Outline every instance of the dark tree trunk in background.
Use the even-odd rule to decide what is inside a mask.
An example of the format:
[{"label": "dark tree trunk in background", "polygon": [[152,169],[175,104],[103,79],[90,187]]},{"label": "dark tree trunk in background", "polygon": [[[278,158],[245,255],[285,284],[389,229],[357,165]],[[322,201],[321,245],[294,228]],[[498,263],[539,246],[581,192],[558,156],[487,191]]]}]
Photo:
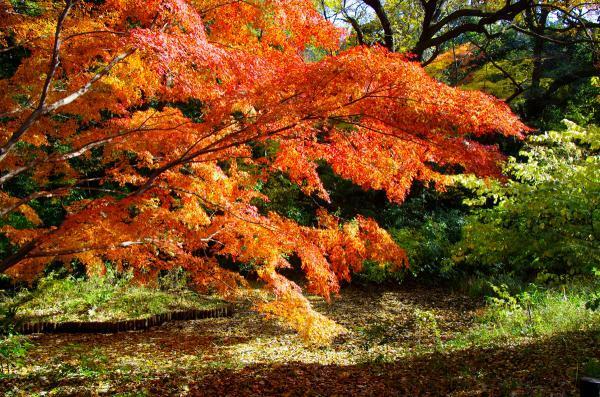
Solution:
[{"label": "dark tree trunk in background", "polygon": [[[512,21],[524,11],[534,6],[532,0],[519,0],[513,3],[507,1],[503,7],[495,11],[486,11],[479,8],[473,8],[469,7],[458,9],[444,16],[442,10],[447,0],[421,0],[421,5],[423,12],[422,30],[418,41],[412,51],[423,64],[431,63],[443,49],[446,44],[466,33],[479,33],[491,36],[488,27],[500,21]],[[433,55],[427,55],[427,50],[431,48],[434,50]]]},{"label": "dark tree trunk in background", "polygon": [[421,34],[417,43],[411,52],[413,52],[421,62],[425,61],[424,56],[425,52],[430,46],[429,44],[436,32],[432,31],[432,26],[436,18],[436,14],[439,14],[438,1],[436,0],[422,0],[421,2],[424,14],[422,24]]},{"label": "dark tree trunk in background", "polygon": [[365,4],[366,4],[372,8],[376,14],[379,20],[383,30],[384,34],[384,44],[390,51],[394,51],[393,29],[392,28],[391,23],[380,0],[364,0]]},{"label": "dark tree trunk in background", "polygon": [[534,34],[533,39],[534,43],[533,52],[533,66],[531,76],[531,83],[527,98],[526,112],[529,118],[538,116],[543,110],[544,91],[541,86],[541,80],[543,76],[544,66],[544,48],[546,41],[545,36],[546,26],[550,9],[543,8],[538,10],[534,9],[530,9],[526,10],[526,20],[529,28]]},{"label": "dark tree trunk in background", "polygon": [[349,15],[345,14],[344,13],[344,17],[351,25],[355,31],[357,36],[357,41],[359,45],[363,45],[365,44],[364,39],[364,35],[361,27],[359,22],[354,18]]}]

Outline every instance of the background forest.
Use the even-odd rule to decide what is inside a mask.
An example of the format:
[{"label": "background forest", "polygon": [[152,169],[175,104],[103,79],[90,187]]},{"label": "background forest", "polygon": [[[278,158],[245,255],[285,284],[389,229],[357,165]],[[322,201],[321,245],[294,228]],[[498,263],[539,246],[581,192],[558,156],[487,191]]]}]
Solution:
[{"label": "background forest", "polygon": [[[600,84],[600,3],[593,1],[328,0],[312,1],[68,1],[2,0],[0,12],[0,124],[3,145],[0,151],[0,386],[8,396],[54,391],[58,395],[251,395],[371,395],[361,387],[361,375],[377,395],[481,395],[547,395],[550,391],[572,396],[582,375],[600,377]],[[21,336],[24,322],[122,321],[187,310],[212,310],[228,302],[240,309],[233,319],[202,320],[208,324],[148,331],[149,345],[131,353],[131,346],[147,343],[143,333],[98,342],[80,335],[72,343],[53,336]],[[156,346],[171,346],[173,354],[162,361],[151,356]],[[545,370],[533,361],[546,353],[551,357]],[[439,378],[439,386],[423,385],[429,373]],[[479,362],[482,355],[497,363],[495,369]]]}]

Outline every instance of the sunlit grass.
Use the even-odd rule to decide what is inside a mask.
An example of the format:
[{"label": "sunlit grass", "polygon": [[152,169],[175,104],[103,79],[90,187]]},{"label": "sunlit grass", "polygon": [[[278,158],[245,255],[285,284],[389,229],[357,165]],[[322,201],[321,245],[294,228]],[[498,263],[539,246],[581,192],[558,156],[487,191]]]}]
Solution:
[{"label": "sunlit grass", "polygon": [[43,279],[34,291],[22,291],[15,296],[5,297],[0,304],[6,306],[18,303],[17,318],[30,320],[73,321],[103,321],[145,318],[153,315],[175,310],[200,309],[212,308],[223,302],[215,298],[199,295],[188,289],[166,290],[132,283],[130,277],[107,277],[93,276],[86,279],[80,279],[72,277],[57,279],[51,277]]},{"label": "sunlit grass", "polygon": [[467,342],[478,345],[522,338],[548,337],[554,335],[580,331],[600,330],[600,310],[593,310],[587,306],[591,298],[600,288],[600,282],[587,280],[577,280],[561,286],[549,288],[530,286],[522,292],[515,294],[511,294],[506,287],[496,287],[496,295],[488,298],[489,302],[485,309],[477,315],[474,326],[470,330],[452,342],[456,345],[463,345]]}]

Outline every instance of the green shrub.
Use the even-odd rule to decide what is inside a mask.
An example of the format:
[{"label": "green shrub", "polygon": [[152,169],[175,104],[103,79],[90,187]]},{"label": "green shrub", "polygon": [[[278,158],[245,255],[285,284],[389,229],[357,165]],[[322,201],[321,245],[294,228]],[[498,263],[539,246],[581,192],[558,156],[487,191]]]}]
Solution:
[{"label": "green shrub", "polygon": [[17,316],[18,306],[14,305],[2,305],[0,308],[0,337],[12,334],[17,323]]},{"label": "green shrub", "polygon": [[402,281],[404,274],[399,271],[393,271],[387,264],[383,264],[372,261],[365,261],[361,272],[356,275],[356,280],[360,282],[378,284],[382,284],[386,282],[398,282]]},{"label": "green shrub", "polygon": [[441,331],[438,324],[435,313],[429,310],[416,309],[414,313],[417,327],[420,331],[420,333],[428,334],[434,337],[436,345],[436,350],[442,350],[444,346],[441,336]]},{"label": "green shrub", "polygon": [[[456,178],[465,186],[478,194],[478,199],[468,200],[467,204],[480,208],[467,218],[462,240],[454,247],[454,258],[464,268],[488,274],[513,273],[519,278],[532,280],[546,273],[562,275],[590,274],[592,269],[600,260],[600,180],[600,128],[593,126],[584,129],[566,121],[567,129],[530,137],[527,147],[520,153],[523,162],[511,157],[506,170],[514,179],[504,183],[480,180],[470,177]],[[491,202],[495,203],[494,208],[485,208]]]},{"label": "green shrub", "polygon": [[[409,277],[421,279],[425,281],[455,279],[456,271],[451,260],[453,246],[461,238],[461,230],[464,219],[466,207],[462,204],[463,192],[452,188],[445,192],[436,191],[433,186],[425,186],[417,183],[413,187],[409,196],[403,204],[399,205],[387,202],[380,203],[375,207],[370,206],[377,204],[369,201],[375,196],[363,196],[363,207],[369,210],[356,211],[366,216],[373,215],[380,225],[386,228],[396,243],[406,251],[409,261],[409,268],[393,275],[391,281],[399,281]],[[372,271],[372,267],[365,267],[365,271]],[[341,213],[349,213],[347,208]],[[391,272],[383,273],[392,276]]]},{"label": "green shrub", "polygon": [[158,280],[158,284],[160,289],[166,291],[184,291],[189,289],[190,281],[188,273],[184,269],[180,267],[176,267],[167,271],[163,271]]},{"label": "green shrub", "polygon": [[477,317],[475,326],[464,338],[481,343],[491,342],[500,340],[524,337],[545,336],[578,331],[595,330],[600,330],[600,312],[586,308],[586,303],[591,295],[600,288],[599,280],[579,279],[574,279],[565,284],[547,287],[531,284],[523,291],[513,294],[506,285],[495,285],[491,287],[494,292],[488,299],[488,304],[483,313]]},{"label": "green shrub", "polygon": [[464,216],[460,210],[451,210],[426,216],[422,223],[417,226],[390,230],[393,239],[407,252],[410,266],[409,271],[413,276],[418,277],[449,279],[455,275],[455,270],[451,259],[453,246],[459,239]]},{"label": "green shrub", "polygon": [[584,376],[586,376],[600,379],[600,360],[593,358],[587,361],[584,366],[582,372]]},{"label": "green shrub", "polygon": [[477,274],[460,278],[455,285],[456,289],[472,297],[483,298],[488,297],[494,294],[494,286],[500,285],[504,285],[510,293],[514,294],[518,293],[526,288],[525,282],[511,274],[502,273],[502,274]]},{"label": "green shrub", "polygon": [[30,16],[38,16],[43,14],[44,10],[37,1],[33,0],[10,0],[11,5],[13,6],[13,10],[18,13],[23,14]]},{"label": "green shrub", "polygon": [[[586,303],[586,308],[590,309],[591,310],[600,310],[600,289],[590,294],[589,299]],[[600,285],[600,270],[598,269],[594,269],[594,273]]]}]

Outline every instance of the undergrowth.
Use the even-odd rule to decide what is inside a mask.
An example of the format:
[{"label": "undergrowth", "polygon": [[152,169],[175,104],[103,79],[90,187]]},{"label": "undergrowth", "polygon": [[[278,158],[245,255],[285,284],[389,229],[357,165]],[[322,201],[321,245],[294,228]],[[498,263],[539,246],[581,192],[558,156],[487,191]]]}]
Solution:
[{"label": "undergrowth", "polygon": [[476,318],[475,325],[467,332],[452,342],[459,345],[469,342],[477,345],[522,338],[546,337],[559,334],[581,331],[600,330],[600,311],[591,303],[600,289],[600,279],[574,279],[564,284],[547,287],[531,284],[520,292],[514,294],[507,284],[491,285],[493,293],[487,297],[488,304]]}]

